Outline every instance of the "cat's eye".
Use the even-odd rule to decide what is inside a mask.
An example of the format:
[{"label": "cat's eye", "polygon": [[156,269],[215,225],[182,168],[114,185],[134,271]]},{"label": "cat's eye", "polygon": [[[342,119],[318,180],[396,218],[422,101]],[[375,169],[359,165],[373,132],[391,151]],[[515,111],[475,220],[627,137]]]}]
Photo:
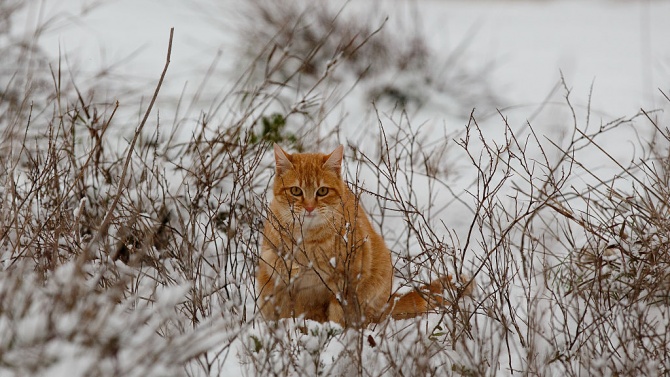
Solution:
[{"label": "cat's eye", "polygon": [[290,186],[290,191],[291,195],[296,196],[300,196],[302,195],[302,191],[299,187],[295,186],[291,187]]},{"label": "cat's eye", "polygon": [[322,197],[327,195],[329,191],[329,188],[325,187],[321,187],[317,190],[316,194],[317,196],[321,196]]}]

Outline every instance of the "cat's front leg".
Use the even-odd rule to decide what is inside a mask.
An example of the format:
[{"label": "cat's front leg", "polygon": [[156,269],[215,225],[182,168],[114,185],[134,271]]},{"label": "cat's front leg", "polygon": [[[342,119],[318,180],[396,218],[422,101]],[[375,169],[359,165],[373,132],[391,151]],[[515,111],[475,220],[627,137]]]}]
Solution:
[{"label": "cat's front leg", "polygon": [[366,305],[360,301],[353,291],[348,294],[339,293],[331,297],[328,308],[327,313],[328,320],[334,322],[338,323],[343,326],[358,328],[367,326],[370,322],[370,318],[367,315]]},{"label": "cat's front leg", "polygon": [[342,306],[335,296],[332,296],[328,307],[327,314],[328,321],[334,322],[340,324],[343,328],[345,325],[344,311]]}]

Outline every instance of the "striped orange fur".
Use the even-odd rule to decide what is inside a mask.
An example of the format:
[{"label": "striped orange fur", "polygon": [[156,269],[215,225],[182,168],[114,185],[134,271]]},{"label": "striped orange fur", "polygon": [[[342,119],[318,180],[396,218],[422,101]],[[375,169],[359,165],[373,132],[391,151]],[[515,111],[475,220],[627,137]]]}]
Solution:
[{"label": "striped orange fur", "polygon": [[396,318],[408,318],[424,313],[443,303],[440,295],[445,288],[453,287],[449,276],[437,280],[419,290],[402,295],[392,294],[393,269],[391,255],[382,238],[374,229],[358,200],[341,177],[343,146],[339,146],[331,154],[289,154],[276,144],[274,148],[276,171],[273,189],[274,197],[270,204],[264,231],[264,237],[257,272],[258,305],[263,316],[268,319],[299,317],[323,322],[332,321],[345,326],[357,327],[382,320],[389,316]]}]

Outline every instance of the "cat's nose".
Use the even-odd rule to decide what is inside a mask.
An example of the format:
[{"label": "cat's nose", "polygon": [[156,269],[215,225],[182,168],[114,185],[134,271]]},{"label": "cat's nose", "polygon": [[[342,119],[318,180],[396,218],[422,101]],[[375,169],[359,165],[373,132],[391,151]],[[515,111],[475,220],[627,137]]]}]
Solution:
[{"label": "cat's nose", "polygon": [[313,206],[305,206],[304,208],[307,213],[310,214],[314,211],[315,207]]}]

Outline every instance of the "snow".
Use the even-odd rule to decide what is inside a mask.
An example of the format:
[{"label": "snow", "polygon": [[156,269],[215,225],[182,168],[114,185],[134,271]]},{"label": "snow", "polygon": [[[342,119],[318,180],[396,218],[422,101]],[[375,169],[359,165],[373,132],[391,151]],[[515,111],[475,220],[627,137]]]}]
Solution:
[{"label": "snow", "polygon": [[[567,1],[455,1],[424,0],[409,7],[415,8],[431,47],[447,54],[461,43],[468,41],[462,59],[474,66],[491,65],[495,87],[504,95],[504,106],[523,106],[529,115],[553,89],[562,71],[582,105],[586,103],[590,85],[594,84],[592,107],[601,113],[613,117],[632,114],[642,107],[655,109],[662,103],[657,91],[670,73],[667,61],[670,52],[666,40],[670,28],[665,20],[670,11],[669,2]],[[48,14],[68,13],[72,17],[44,36],[40,44],[54,57],[60,52],[66,55],[84,72],[94,72],[103,67],[117,65],[121,74],[149,82],[156,82],[164,63],[170,26],[176,29],[168,84],[172,96],[178,96],[186,83],[193,87],[207,68],[222,53],[221,63],[230,68],[235,61],[231,21],[240,6],[229,0],[217,3],[146,0],[142,1],[122,0],[96,7],[82,18],[76,16],[81,10],[81,0],[49,2]],[[389,1],[383,8],[393,16],[402,12],[405,1]],[[225,10],[217,20],[213,14],[221,9]],[[212,14],[205,13],[203,9],[213,9]]]},{"label": "snow", "polygon": [[436,25],[446,25],[447,41],[438,42],[450,46],[472,34],[468,50],[473,53],[472,60],[493,61],[495,76],[510,106],[536,106],[556,84],[559,70],[563,72],[582,104],[586,103],[591,83],[595,84],[592,104],[594,109],[614,117],[634,113],[641,107],[653,108],[660,103],[656,88],[668,74],[666,59],[669,52],[665,38],[668,32],[668,25],[664,20],[670,9],[668,2],[617,2],[595,1],[521,2],[487,2],[475,4],[452,2],[448,6],[435,2],[429,3],[435,8],[425,14],[433,14],[438,21],[427,27],[439,30]]},{"label": "snow", "polygon": [[[670,91],[670,21],[670,1],[460,1],[422,0],[410,2],[394,0],[376,4],[377,11],[415,24],[427,38],[428,44],[443,59],[455,59],[472,72],[482,72],[497,100],[475,104],[488,138],[501,136],[499,108],[514,129],[524,130],[529,120],[540,134],[556,140],[573,125],[565,111],[560,77],[564,77],[581,120],[585,118],[585,107],[590,106],[595,126],[622,117],[633,116],[640,108],[655,109],[666,105],[658,90]],[[173,116],[179,97],[190,98],[204,88],[198,103],[209,104],[239,76],[234,21],[242,5],[235,1],[119,0],[96,7],[82,15],[84,0],[46,1],[45,17],[66,14],[39,41],[55,62],[61,53],[73,71],[81,72],[91,80],[100,68],[114,67],[115,76],[127,79],[145,99],[150,96],[164,64],[170,27],[175,27],[175,37],[168,76],[156,107],[167,117]],[[194,331],[196,343],[183,339],[186,355],[205,354],[215,359],[223,352],[227,355],[212,374],[233,375],[291,370],[310,374],[325,370],[334,374],[352,372],[334,363],[337,357],[351,357],[344,350],[355,344],[363,344],[366,372],[382,371],[388,357],[421,351],[417,344],[428,340],[414,333],[408,320],[398,326],[364,331],[362,342],[333,324],[306,323],[307,333],[296,333],[297,325],[286,320],[273,327],[260,321],[242,325],[230,323],[224,312],[211,314]],[[149,361],[138,361],[145,353],[133,354],[145,340],[158,349],[167,346],[158,335],[175,305],[189,300],[192,287],[187,281],[146,292],[152,281],[144,288],[138,283],[138,297],[124,298],[128,305],[147,305],[139,297],[151,297],[159,318],[136,318],[128,325],[110,303],[79,303],[83,307],[62,315],[54,331],[68,335],[75,327],[79,311],[103,309],[94,319],[110,339],[118,332],[120,341],[130,348],[121,361],[140,363],[157,375],[169,373],[173,360],[162,360],[152,370]],[[472,108],[461,109],[459,114],[444,110],[455,108],[447,98],[418,86],[410,88],[429,105],[408,114],[415,126],[423,125],[440,137],[462,129]],[[65,377],[74,368],[88,368],[96,359],[87,352],[84,346],[74,341],[50,346],[44,353],[55,357],[46,374]],[[356,92],[341,105],[347,121],[339,142],[364,145],[365,123],[369,123],[369,105]],[[423,210],[440,208],[458,195],[441,194],[437,201],[421,177],[405,177],[402,188],[415,181],[414,191],[402,194],[418,196]],[[38,304],[14,330],[17,342],[34,343],[45,331]],[[607,140],[607,146],[617,159],[630,160],[634,150],[628,134]],[[456,234],[464,235],[472,217],[452,214],[458,203],[438,217]],[[478,177],[464,160],[456,161],[457,177],[449,185],[457,193]],[[418,77],[391,72],[366,85],[393,83],[407,87],[418,81]],[[387,218],[381,233],[392,236],[405,232],[405,218]],[[518,290],[511,299],[516,310],[541,313],[542,303],[537,309],[524,302],[525,292]],[[31,3],[24,15],[25,21],[14,24],[18,34],[39,12],[40,2]],[[363,169],[357,177],[373,192],[381,177]],[[69,264],[58,270],[53,284],[66,284],[75,267]],[[438,321],[430,317],[419,324],[430,335],[439,338]],[[374,219],[383,212],[383,206],[366,197],[365,203]],[[512,349],[511,364],[524,365],[524,349]],[[251,317],[255,309],[250,301],[226,309],[244,311]],[[253,360],[274,359],[276,364],[263,366],[265,370],[252,370]],[[137,104],[124,103],[126,119],[136,119]],[[351,2],[349,11],[369,9],[367,2]],[[83,197],[73,212],[77,219],[88,204]],[[505,353],[504,344],[496,341],[487,351]],[[204,266],[202,271],[211,277],[221,273],[214,266]],[[380,352],[366,345],[368,336],[378,339]],[[652,127],[635,125],[637,132],[647,138]],[[114,130],[122,135],[131,135],[135,124],[129,121],[127,129]],[[290,366],[281,351],[294,345]],[[412,254],[400,245],[389,245],[402,256]],[[211,65],[217,66],[213,78],[203,82]],[[225,241],[217,238],[211,247],[224,248]],[[392,335],[404,340],[396,343],[382,340]],[[193,104],[187,111],[197,115],[202,110]],[[427,354],[418,364],[429,365],[433,362]],[[0,316],[0,329],[9,328],[4,317]],[[272,343],[277,337],[289,339],[285,344]],[[145,194],[139,188],[131,193],[138,198]],[[606,261],[616,261],[618,254],[606,256]],[[411,375],[412,364],[400,368]],[[232,333],[233,326],[240,326],[239,336]],[[160,353],[151,351],[145,355],[158,358]],[[456,345],[450,358],[458,358]],[[464,358],[461,367],[472,368]],[[591,158],[596,162],[603,157],[595,154]],[[330,264],[335,268],[337,260],[331,257]],[[511,373],[501,367],[499,375]],[[105,351],[101,345],[92,352]],[[603,357],[596,364],[607,364]],[[572,327],[571,318],[563,318]],[[264,335],[274,331],[274,338]]]}]

